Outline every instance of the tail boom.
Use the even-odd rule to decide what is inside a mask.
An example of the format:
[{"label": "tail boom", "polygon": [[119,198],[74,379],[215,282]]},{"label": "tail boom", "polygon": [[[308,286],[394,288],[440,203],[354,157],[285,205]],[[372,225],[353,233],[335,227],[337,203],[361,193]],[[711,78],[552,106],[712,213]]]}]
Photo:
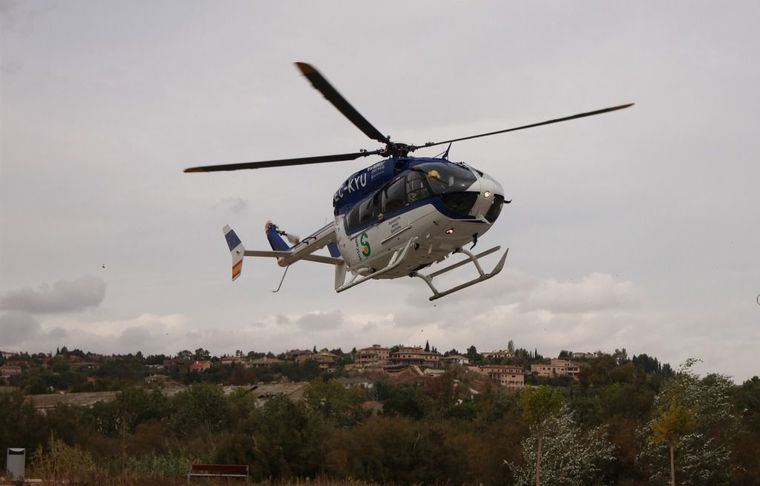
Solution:
[{"label": "tail boom", "polygon": [[236,233],[226,224],[223,230],[232,258],[232,281],[236,280],[242,272],[243,261],[244,257],[263,257],[276,258],[278,265],[285,267],[302,260],[338,266],[344,263],[343,259],[333,254],[338,252],[331,250],[331,256],[313,254],[318,250],[335,242],[335,233],[332,225],[327,225],[308,237],[291,247],[281,238],[282,234],[293,237],[284,232],[280,233],[274,224],[268,222],[265,228],[270,243],[273,247],[273,251],[246,250]]}]

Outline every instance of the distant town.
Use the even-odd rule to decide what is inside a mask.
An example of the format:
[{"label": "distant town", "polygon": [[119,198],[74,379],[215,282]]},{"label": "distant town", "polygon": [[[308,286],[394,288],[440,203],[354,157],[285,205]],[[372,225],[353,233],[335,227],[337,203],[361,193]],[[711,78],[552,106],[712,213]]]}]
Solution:
[{"label": "distant town", "polygon": [[556,358],[547,358],[534,351],[518,348],[510,340],[503,349],[480,352],[473,345],[460,353],[456,348],[442,353],[428,342],[423,346],[385,346],[377,344],[345,352],[340,349],[294,349],[278,354],[239,350],[231,355],[213,356],[206,349],[184,350],[172,356],[143,354],[105,355],[62,347],[51,353],[35,353],[0,351],[0,386],[7,391],[18,390],[29,396],[28,400],[39,410],[49,409],[60,403],[83,405],[112,400],[123,387],[136,385],[159,389],[170,395],[182,390],[194,383],[203,382],[225,385],[230,391],[236,387],[255,386],[263,397],[280,392],[295,399],[309,381],[319,377],[336,379],[347,387],[360,386],[370,391],[375,382],[387,379],[393,381],[434,379],[453,369],[483,378],[482,383],[502,387],[507,391],[517,391],[529,385],[546,385],[564,387],[578,381],[593,359],[606,359],[616,366],[630,360],[643,364],[647,371],[669,376],[672,372],[670,366],[646,355],[628,357],[625,349],[609,352],[561,351]]}]

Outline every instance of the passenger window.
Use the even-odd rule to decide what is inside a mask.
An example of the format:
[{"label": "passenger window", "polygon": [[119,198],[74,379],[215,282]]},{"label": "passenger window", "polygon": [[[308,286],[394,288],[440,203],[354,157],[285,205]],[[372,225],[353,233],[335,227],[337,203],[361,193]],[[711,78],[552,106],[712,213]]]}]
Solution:
[{"label": "passenger window", "polygon": [[346,214],[345,221],[346,228],[349,232],[363,225],[372,223],[379,219],[382,213],[381,208],[382,190],[370,197],[363,200],[358,203]]},{"label": "passenger window", "polygon": [[402,209],[406,203],[406,180],[403,178],[399,178],[390,185],[384,192],[385,195],[383,203],[384,213],[390,213]]},{"label": "passenger window", "polygon": [[373,209],[372,198],[368,198],[359,204],[360,209],[359,210],[360,218],[359,225],[363,225],[371,222],[374,218]]},{"label": "passenger window", "polygon": [[382,196],[383,196],[382,191],[377,191],[379,192],[375,193],[372,199],[372,205],[373,209],[372,214],[375,219],[383,219]]},{"label": "passenger window", "polygon": [[349,231],[359,226],[360,222],[360,205],[356,205],[347,213],[346,218],[346,226]]}]

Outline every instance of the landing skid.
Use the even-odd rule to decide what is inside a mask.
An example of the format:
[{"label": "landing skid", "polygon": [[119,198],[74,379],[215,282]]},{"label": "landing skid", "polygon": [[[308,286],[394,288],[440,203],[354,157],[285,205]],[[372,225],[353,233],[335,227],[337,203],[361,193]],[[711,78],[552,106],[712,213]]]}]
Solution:
[{"label": "landing skid", "polygon": [[[485,256],[500,250],[500,245],[492,248],[475,255],[463,248],[459,248],[455,253],[462,253],[466,255],[467,259],[448,266],[442,269],[426,275],[415,272],[409,275],[412,277],[419,277],[429,286],[433,293],[429,300],[432,301],[463,289],[489,279],[501,272],[504,266],[509,249],[506,250],[494,268],[490,273],[485,273],[480,264],[478,259]],[[471,262],[474,264],[479,274],[477,278],[443,291],[437,290],[433,283],[434,278],[442,274]]]}]

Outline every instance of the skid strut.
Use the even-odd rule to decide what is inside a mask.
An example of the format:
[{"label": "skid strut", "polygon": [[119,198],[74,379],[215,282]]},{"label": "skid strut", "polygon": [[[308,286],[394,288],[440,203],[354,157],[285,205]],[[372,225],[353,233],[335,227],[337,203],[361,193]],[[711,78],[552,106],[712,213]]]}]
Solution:
[{"label": "skid strut", "polygon": [[[464,260],[456,263],[439,270],[426,275],[415,272],[409,275],[412,277],[419,277],[427,284],[433,293],[429,300],[432,301],[458,291],[486,280],[500,273],[504,266],[509,249],[505,251],[494,268],[490,273],[485,273],[482,268],[478,259],[485,256],[500,250],[500,245],[492,248],[475,255],[468,250],[463,248],[456,249],[455,253],[462,253],[468,257]],[[471,262],[474,264],[479,274],[476,278],[446,290],[440,291],[433,285],[433,279],[442,274]]]},{"label": "skid strut", "polygon": [[[367,275],[354,274],[352,278],[349,282],[344,284],[342,278],[345,278],[345,270],[336,266],[336,286],[335,290],[339,293],[362,283],[370,279],[376,278],[398,267],[405,259],[410,248],[417,238],[413,236],[406,244],[403,248],[396,249],[388,263],[384,268],[373,272]],[[342,276],[339,275],[342,270]]]}]

